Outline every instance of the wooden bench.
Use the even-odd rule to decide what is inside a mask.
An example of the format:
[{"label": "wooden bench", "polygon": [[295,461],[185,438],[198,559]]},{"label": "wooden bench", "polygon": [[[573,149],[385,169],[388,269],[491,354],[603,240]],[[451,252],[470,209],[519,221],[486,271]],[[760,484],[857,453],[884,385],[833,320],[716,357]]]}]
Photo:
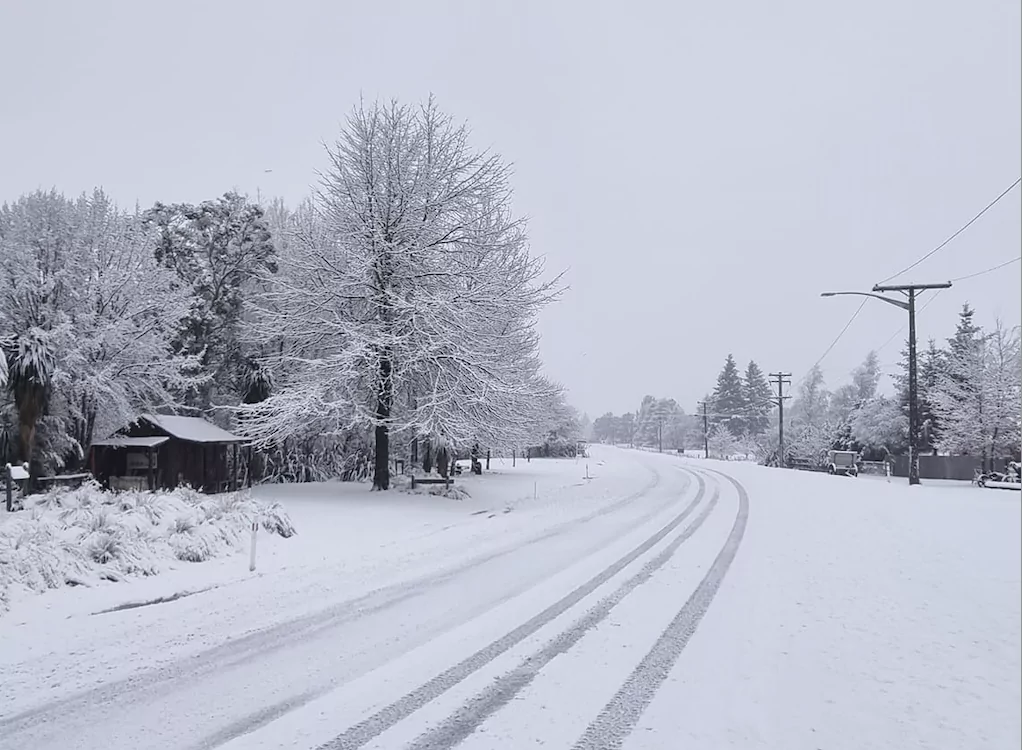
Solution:
[{"label": "wooden bench", "polygon": [[411,478],[411,488],[414,489],[418,484],[429,485],[437,485],[442,484],[448,487],[454,484],[454,479],[449,477],[447,478],[417,478],[413,475]]},{"label": "wooden bench", "polygon": [[58,486],[74,489],[80,487],[85,480],[90,479],[92,475],[88,473],[76,473],[72,474],[54,475],[38,477],[38,483],[47,489]]}]

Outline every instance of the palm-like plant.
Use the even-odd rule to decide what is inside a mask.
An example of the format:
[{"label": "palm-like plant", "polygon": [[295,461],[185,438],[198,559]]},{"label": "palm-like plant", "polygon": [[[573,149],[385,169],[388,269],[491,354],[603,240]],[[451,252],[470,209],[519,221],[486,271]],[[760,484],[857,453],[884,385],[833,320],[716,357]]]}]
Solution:
[{"label": "palm-like plant", "polygon": [[0,346],[4,364],[0,367],[6,386],[10,391],[18,414],[18,425],[22,460],[31,465],[35,440],[36,426],[46,409],[55,366],[55,358],[52,346],[45,332],[39,329],[32,329],[28,332],[8,339]]}]

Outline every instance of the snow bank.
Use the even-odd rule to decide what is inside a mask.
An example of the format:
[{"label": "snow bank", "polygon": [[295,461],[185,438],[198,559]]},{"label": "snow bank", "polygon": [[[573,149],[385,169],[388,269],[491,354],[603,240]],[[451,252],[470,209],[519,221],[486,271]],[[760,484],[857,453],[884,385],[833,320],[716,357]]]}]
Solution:
[{"label": "snow bank", "polygon": [[289,517],[278,503],[269,505],[252,499],[246,492],[207,496],[185,487],[171,491],[107,493],[94,482],[73,490],[60,490],[28,498],[25,510],[8,516],[0,526],[0,614],[7,610],[13,591],[39,592],[68,585],[90,585],[102,580],[119,581],[128,576],[152,576],[173,565],[173,561],[199,562],[229,554],[245,544],[247,530],[255,520],[268,532],[287,538],[296,533]]}]

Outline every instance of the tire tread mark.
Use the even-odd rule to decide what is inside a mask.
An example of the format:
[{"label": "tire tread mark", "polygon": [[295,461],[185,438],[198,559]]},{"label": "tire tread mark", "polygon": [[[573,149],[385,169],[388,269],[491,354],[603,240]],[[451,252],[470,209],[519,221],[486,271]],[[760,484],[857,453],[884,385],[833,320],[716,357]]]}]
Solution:
[{"label": "tire tread mark", "polygon": [[569,609],[652,547],[665,536],[692,511],[705,493],[706,484],[702,477],[696,475],[699,488],[694,499],[679,516],[595,576],[514,629],[367,718],[349,728],[332,740],[319,746],[318,750],[354,750],[362,747],[390,728],[433,700],[538,630],[548,622]]},{"label": "tire tread mark", "polygon": [[643,489],[580,517],[559,523],[517,545],[491,551],[461,562],[446,570],[376,589],[318,611],[255,631],[217,646],[184,657],[169,664],[79,691],[65,697],[44,703],[0,719],[0,731],[19,731],[57,710],[65,714],[74,712],[77,707],[92,707],[99,704],[116,702],[126,691],[135,694],[156,688],[165,683],[186,678],[192,679],[241,664],[275,650],[289,646],[297,639],[305,638],[355,618],[381,611],[393,605],[421,595],[423,588],[449,580],[467,570],[569,531],[578,526],[615,511],[644,496],[659,485],[662,476],[655,469],[651,469],[653,476]]},{"label": "tire tread mark", "polygon": [[748,495],[745,489],[738,481],[727,475],[713,470],[703,469],[727,479],[738,492],[739,506],[733,526],[723,546],[709,569],[694,591],[646,655],[573,746],[573,750],[607,750],[621,748],[678,659],[709,607],[734,559],[745,532],[749,509]]},{"label": "tire tread mark", "polygon": [[[566,652],[588,632],[605,619],[626,596],[652,578],[653,574],[667,563],[685,541],[699,529],[716,506],[720,489],[716,486],[708,503],[696,518],[660,552],[610,594],[605,597],[533,655],[522,661],[519,666],[499,677],[488,687],[469,700],[442,722],[420,736],[404,750],[437,750],[455,747],[482,725],[484,721],[502,708],[535,679],[542,669],[556,657]],[[676,519],[679,524],[684,514]]]}]

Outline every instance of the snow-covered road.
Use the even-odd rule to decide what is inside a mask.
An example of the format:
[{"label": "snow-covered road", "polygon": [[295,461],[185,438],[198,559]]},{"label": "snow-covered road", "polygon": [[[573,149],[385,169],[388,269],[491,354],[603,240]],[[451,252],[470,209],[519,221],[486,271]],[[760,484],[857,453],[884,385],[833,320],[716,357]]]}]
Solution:
[{"label": "snow-covered road", "polygon": [[1018,495],[960,488],[922,488],[598,448],[590,481],[582,479],[585,466],[572,462],[541,462],[465,481],[475,499],[458,502],[407,496],[359,496],[357,504],[305,494],[285,499],[298,524],[300,548],[281,540],[267,554],[256,577],[206,563],[187,573],[190,595],[171,602],[93,614],[127,598],[168,594],[175,578],[82,591],[53,592],[0,621],[0,748],[463,748],[481,750],[543,746],[558,748],[1000,748],[1020,745],[1022,564]]}]

